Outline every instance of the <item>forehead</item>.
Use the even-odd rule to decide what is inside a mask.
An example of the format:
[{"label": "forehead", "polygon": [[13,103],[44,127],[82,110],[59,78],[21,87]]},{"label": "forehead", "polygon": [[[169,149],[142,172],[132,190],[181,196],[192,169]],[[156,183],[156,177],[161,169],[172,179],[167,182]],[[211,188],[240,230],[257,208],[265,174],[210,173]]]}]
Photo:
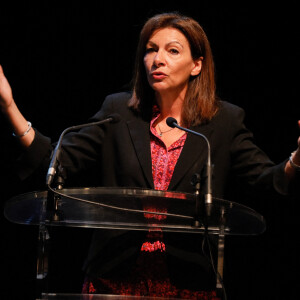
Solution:
[{"label": "forehead", "polygon": [[169,27],[166,28],[158,29],[153,32],[148,41],[156,44],[160,43],[164,43],[166,44],[172,42],[178,42],[184,46],[184,45],[188,45],[189,47],[189,43],[187,39],[183,33],[179,30],[175,28]]}]

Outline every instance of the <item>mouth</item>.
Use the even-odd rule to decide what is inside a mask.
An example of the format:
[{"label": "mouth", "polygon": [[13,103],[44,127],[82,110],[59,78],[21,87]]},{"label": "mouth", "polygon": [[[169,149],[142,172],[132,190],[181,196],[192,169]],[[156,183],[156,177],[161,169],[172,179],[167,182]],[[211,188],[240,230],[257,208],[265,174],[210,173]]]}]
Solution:
[{"label": "mouth", "polygon": [[161,80],[167,77],[168,76],[164,73],[159,71],[155,71],[151,73],[152,78],[156,80]]}]

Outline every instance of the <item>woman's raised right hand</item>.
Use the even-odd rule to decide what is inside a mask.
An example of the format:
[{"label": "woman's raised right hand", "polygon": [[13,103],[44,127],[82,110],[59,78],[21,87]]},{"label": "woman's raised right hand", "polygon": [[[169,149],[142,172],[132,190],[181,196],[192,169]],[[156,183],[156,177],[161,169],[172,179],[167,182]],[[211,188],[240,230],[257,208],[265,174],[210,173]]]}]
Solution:
[{"label": "woman's raised right hand", "polygon": [[7,79],[4,74],[2,66],[0,64],[0,105],[1,109],[3,112],[12,104],[14,100],[13,99],[12,90],[10,85]]},{"label": "woman's raised right hand", "polygon": [[22,114],[18,108],[13,98],[12,90],[10,85],[4,74],[2,66],[0,64],[0,109],[3,113],[11,127],[12,131],[13,131],[15,136],[17,136],[22,146],[29,147],[33,140],[35,135],[35,131],[30,127],[28,122]]}]

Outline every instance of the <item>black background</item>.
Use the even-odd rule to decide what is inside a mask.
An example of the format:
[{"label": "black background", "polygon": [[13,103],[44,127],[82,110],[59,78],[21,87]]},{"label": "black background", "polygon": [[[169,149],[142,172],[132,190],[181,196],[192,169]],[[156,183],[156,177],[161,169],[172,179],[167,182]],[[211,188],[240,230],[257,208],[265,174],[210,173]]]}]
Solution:
[{"label": "black background", "polygon": [[[299,46],[299,27],[296,1],[269,2],[239,1],[234,4],[227,1],[105,1],[12,1],[0,4],[0,62],[13,89],[15,100],[27,119],[44,134],[56,140],[64,128],[84,122],[97,111],[106,95],[126,88],[130,82],[139,31],[147,18],[157,13],[175,10],[193,17],[203,26],[211,43],[216,65],[218,95],[223,99],[243,107],[247,114],[247,126],[253,131],[257,144],[267,152],[271,159],[278,163],[287,158],[296,147],[299,133],[296,120],[300,119],[298,94]],[[246,204],[252,207],[265,216],[268,230],[262,235],[254,237],[229,237],[226,252],[228,260],[226,285],[229,299],[296,299],[298,294],[299,241],[298,228],[300,224],[298,198],[283,202],[271,198],[261,202],[247,200]],[[9,223],[1,212],[1,271],[0,299],[34,299],[37,237],[37,227]],[[55,289],[63,292],[80,291],[83,275],[80,268],[87,250],[90,234],[90,229],[62,229],[51,231],[55,246],[52,252],[58,266],[53,272],[55,279]],[[6,200],[21,192],[34,190],[34,186],[17,184],[9,172],[18,150],[4,119],[0,114],[0,145],[1,188],[0,195],[2,211]]]}]

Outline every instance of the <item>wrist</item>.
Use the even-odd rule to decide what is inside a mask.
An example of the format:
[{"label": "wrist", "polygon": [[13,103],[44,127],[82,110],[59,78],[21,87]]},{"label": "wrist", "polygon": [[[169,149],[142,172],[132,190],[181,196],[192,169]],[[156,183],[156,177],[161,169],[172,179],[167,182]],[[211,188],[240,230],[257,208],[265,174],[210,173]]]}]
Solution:
[{"label": "wrist", "polygon": [[289,162],[292,168],[296,170],[296,171],[300,171],[300,152],[298,148],[296,151],[292,152],[289,158]]},{"label": "wrist", "polygon": [[18,138],[21,138],[27,135],[32,128],[32,125],[30,121],[27,121],[27,127],[28,125],[27,129],[22,132],[23,133],[17,134],[13,132],[12,134],[14,134],[12,135]]}]

